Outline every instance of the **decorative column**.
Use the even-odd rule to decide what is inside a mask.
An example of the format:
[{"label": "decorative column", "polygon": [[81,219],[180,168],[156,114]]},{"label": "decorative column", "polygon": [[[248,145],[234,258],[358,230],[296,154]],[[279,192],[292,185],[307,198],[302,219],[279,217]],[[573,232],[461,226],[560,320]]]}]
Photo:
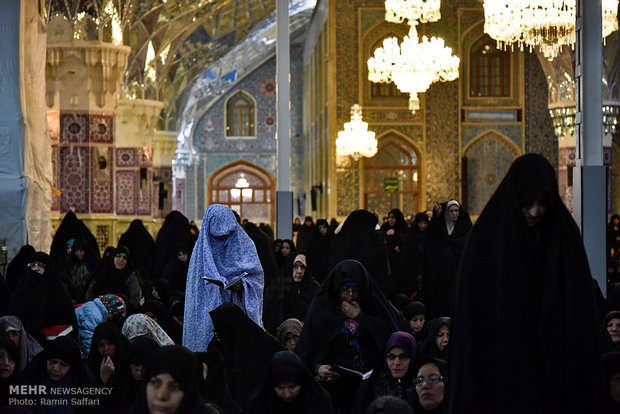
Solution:
[{"label": "decorative column", "polygon": [[47,57],[45,70],[46,74],[48,130],[52,145],[53,181],[54,193],[52,204],[52,214],[56,216],[56,223],[68,211],[73,211],[81,217],[97,238],[101,249],[116,243],[114,214],[117,208],[114,191],[116,166],[115,147],[115,114],[130,48],[96,40],[74,40],[71,24],[59,16],[48,27]]}]

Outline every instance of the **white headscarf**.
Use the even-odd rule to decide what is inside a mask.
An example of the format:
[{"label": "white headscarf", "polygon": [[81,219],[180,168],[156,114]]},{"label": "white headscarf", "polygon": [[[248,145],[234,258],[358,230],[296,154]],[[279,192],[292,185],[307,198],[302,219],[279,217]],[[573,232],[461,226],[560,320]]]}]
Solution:
[{"label": "white headscarf", "polygon": [[451,220],[450,216],[448,213],[449,208],[453,205],[459,206],[459,211],[461,207],[457,200],[452,200],[448,201],[445,208],[444,217],[446,225],[448,235],[451,235],[453,231],[455,226],[455,222]]}]

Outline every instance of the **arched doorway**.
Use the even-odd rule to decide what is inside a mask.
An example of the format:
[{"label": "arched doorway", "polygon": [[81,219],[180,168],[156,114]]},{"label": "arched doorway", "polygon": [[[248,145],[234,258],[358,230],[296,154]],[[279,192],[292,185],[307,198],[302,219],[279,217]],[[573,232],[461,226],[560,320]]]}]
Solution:
[{"label": "arched doorway", "polygon": [[240,160],[224,166],[214,172],[209,179],[209,204],[216,203],[226,205],[239,214],[242,219],[246,218],[255,223],[267,223],[275,227],[275,204],[271,201],[275,199],[275,184],[273,179],[267,171],[246,161]]},{"label": "arched doorway", "polygon": [[363,160],[364,180],[364,208],[370,211],[375,211],[380,214],[386,214],[392,208],[400,208],[405,214],[416,213],[420,207],[421,174],[420,170],[419,153],[409,141],[395,133],[390,132],[379,139],[378,152],[374,157]]}]

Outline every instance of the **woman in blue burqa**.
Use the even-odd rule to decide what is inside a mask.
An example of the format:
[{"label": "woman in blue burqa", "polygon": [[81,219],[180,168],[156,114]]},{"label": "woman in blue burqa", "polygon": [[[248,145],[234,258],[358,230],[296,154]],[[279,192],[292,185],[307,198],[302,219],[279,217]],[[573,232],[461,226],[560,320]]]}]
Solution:
[{"label": "woman in blue burqa", "polygon": [[[262,325],[262,314],[264,275],[254,244],[238,223],[232,210],[224,205],[214,204],[206,210],[198,240],[192,253],[187,278],[183,334],[183,345],[195,352],[204,352],[213,336],[212,329],[213,324],[208,313],[223,303],[232,302],[244,308],[248,316],[261,327]],[[224,285],[244,272],[248,274],[228,290],[219,286],[220,283]]]}]

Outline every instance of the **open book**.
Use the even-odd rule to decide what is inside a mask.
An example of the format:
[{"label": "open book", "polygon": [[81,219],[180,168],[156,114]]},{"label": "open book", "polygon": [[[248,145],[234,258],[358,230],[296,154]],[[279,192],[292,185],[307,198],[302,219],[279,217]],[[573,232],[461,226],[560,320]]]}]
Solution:
[{"label": "open book", "polygon": [[371,375],[373,371],[374,370],[370,370],[364,373],[351,369],[338,365],[331,365],[330,371],[331,369],[331,371],[339,373],[340,375],[353,376],[357,377],[362,380],[364,380],[368,379]]},{"label": "open book", "polygon": [[238,282],[246,276],[249,274],[247,272],[243,272],[242,274],[237,276],[233,278],[229,281],[225,283],[218,279],[215,279],[206,277],[202,277],[202,279],[206,280],[220,287],[225,289],[229,289]]}]

